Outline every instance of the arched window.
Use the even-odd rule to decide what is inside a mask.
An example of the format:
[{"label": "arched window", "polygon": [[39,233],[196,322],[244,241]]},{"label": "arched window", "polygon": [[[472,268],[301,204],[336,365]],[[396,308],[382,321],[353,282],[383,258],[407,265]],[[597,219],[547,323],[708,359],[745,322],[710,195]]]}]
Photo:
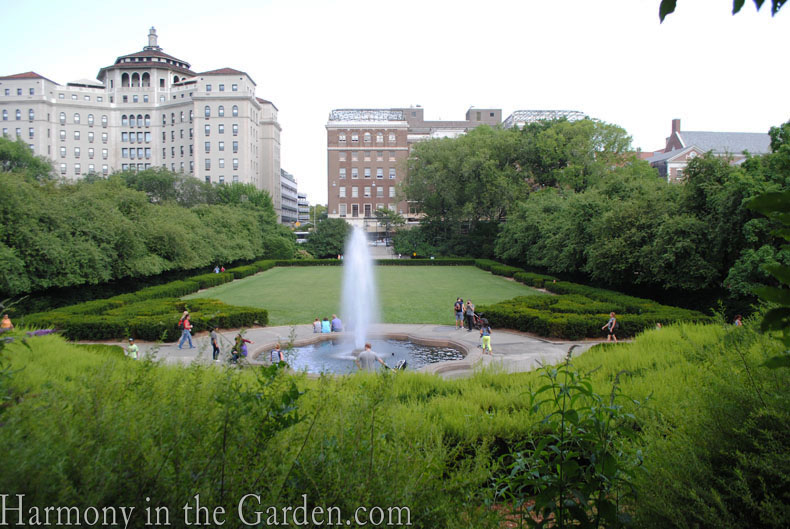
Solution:
[{"label": "arched window", "polygon": [[94,116],[93,114],[89,114],[88,117],[88,124],[89,126],[93,126],[94,124]]},{"label": "arched window", "polygon": [[144,120],[145,118],[145,127],[150,127],[151,118],[149,114],[146,114]]},{"label": "arched window", "polygon": [[368,144],[371,140],[371,135],[369,132],[365,132],[364,135],[364,142],[368,142]]},{"label": "arched window", "polygon": [[135,127],[136,123],[135,117],[134,115],[130,115],[129,118],[129,126],[131,127]]},{"label": "arched window", "polygon": [[377,132],[376,139],[377,143],[383,143],[384,139],[384,136],[382,132]]},{"label": "arched window", "polygon": [[206,118],[210,117],[211,112],[210,111],[210,106],[206,105],[204,109],[204,113]]},{"label": "arched window", "polygon": [[80,115],[79,113],[75,113],[74,116],[74,122],[75,124],[79,124],[80,122]]},{"label": "arched window", "polygon": [[129,87],[130,85],[130,81],[129,74],[127,73],[123,73],[121,79],[121,86],[124,87]]},{"label": "arched window", "polygon": [[134,72],[131,77],[131,86],[134,87],[140,86],[140,77],[138,73]]},{"label": "arched window", "polygon": [[102,127],[105,128],[107,127],[108,123],[108,116],[106,115],[102,115]]},{"label": "arched window", "polygon": [[29,120],[32,121],[34,120],[35,114],[33,109],[29,109]]},{"label": "arched window", "polygon": [[146,72],[142,74],[141,82],[141,86],[146,87],[150,87],[150,74]]},{"label": "arched window", "polygon": [[143,125],[143,116],[141,115],[137,115],[137,125],[138,127],[142,127]]},{"label": "arched window", "polygon": [[21,120],[21,111],[20,109],[16,109],[15,116],[16,114],[16,120]]},{"label": "arched window", "polygon": [[122,115],[122,126],[124,127],[128,126],[128,119],[127,115]]},{"label": "arched window", "polygon": [[173,83],[177,83],[179,82],[179,78],[177,75],[173,77]]},{"label": "arched window", "polygon": [[233,117],[237,117],[238,115],[238,107],[237,105],[233,105],[232,110],[232,115]]},{"label": "arched window", "polygon": [[221,117],[225,116],[224,115],[224,106],[220,105],[218,109],[218,115]]}]

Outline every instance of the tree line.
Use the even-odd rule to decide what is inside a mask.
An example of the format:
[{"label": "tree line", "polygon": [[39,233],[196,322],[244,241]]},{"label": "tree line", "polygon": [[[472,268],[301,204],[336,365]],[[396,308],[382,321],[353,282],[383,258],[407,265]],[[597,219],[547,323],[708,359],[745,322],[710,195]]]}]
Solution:
[{"label": "tree line", "polygon": [[267,257],[288,259],[294,256],[295,242],[290,230],[278,225],[270,196],[251,185],[237,184],[213,186],[189,176],[158,169],[114,174],[106,178],[91,175],[77,182],[61,182],[52,178],[50,165],[46,160],[32,155],[25,144],[0,138],[0,270],[0,295],[6,297],[53,288],[98,284],[121,279],[143,278],[171,271],[199,269],[241,260]]},{"label": "tree line", "polygon": [[519,130],[481,127],[460,138],[433,140],[416,145],[409,160],[409,174],[402,188],[406,198],[419,204],[425,216],[419,229],[397,233],[395,251],[406,254],[461,255],[499,259],[524,268],[575,277],[616,288],[715,292],[718,298],[751,301],[755,285],[771,281],[763,266],[790,262],[790,256],[773,233],[776,223],[745,207],[758,194],[787,189],[790,182],[790,122],[770,130],[772,154],[748,157],[740,166],[710,153],[689,162],[683,184],[667,183],[649,165],[630,152],[630,139],[622,128],[591,120],[572,122],[560,120],[530,124]]}]

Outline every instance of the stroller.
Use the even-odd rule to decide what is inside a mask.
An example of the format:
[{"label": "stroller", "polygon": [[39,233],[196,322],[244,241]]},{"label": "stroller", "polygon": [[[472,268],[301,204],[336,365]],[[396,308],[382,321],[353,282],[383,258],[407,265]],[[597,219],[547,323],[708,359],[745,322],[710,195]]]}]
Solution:
[{"label": "stroller", "polygon": [[472,320],[472,324],[474,328],[474,329],[479,330],[484,326],[484,319],[485,319],[482,314],[473,313]]}]

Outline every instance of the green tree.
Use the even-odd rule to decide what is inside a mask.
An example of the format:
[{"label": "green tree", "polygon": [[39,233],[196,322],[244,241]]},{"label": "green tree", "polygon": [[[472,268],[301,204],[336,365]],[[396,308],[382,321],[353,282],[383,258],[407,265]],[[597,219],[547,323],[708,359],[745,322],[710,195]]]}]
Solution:
[{"label": "green tree", "polygon": [[327,258],[333,258],[344,252],[344,245],[351,228],[345,220],[337,218],[330,218],[318,223],[314,231],[308,237],[307,241],[304,245],[306,250],[316,258],[322,259]]},{"label": "green tree", "polygon": [[0,136],[0,171],[7,172],[14,172],[22,175],[26,178],[40,181],[52,178],[52,167],[50,162],[41,156],[35,156],[31,151],[28,145],[19,137],[15,142]]},{"label": "green tree", "polygon": [[391,229],[403,226],[406,222],[402,215],[393,210],[383,208],[375,211],[374,215],[377,219],[379,225],[384,227],[386,237],[389,238]]}]

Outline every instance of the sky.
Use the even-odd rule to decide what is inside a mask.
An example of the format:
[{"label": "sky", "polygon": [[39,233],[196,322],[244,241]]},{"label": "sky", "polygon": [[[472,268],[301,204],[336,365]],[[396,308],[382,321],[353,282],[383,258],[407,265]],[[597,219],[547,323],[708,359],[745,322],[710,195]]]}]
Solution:
[{"label": "sky", "polygon": [[326,121],[332,108],[389,108],[422,105],[426,119],[463,120],[468,107],[501,108],[504,117],[519,109],[579,110],[593,118],[623,127],[633,138],[633,147],[648,151],[662,149],[674,118],[680,118],[682,130],[743,132],[763,132],[790,119],[790,75],[786,55],[790,33],[790,5],[771,18],[769,0],[758,13],[750,0],[738,15],[731,15],[732,0],[678,0],[678,9],[659,25],[659,0],[488,0],[484,1],[402,0],[385,2],[377,0],[252,0],[171,2],[166,0],[123,2],[85,0],[20,2],[0,0],[5,47],[0,62],[0,76],[33,71],[62,84],[81,78],[94,79],[100,68],[113,64],[116,57],[143,49],[150,26],[155,26],[163,51],[190,63],[196,73],[229,66],[247,72],[257,84],[257,96],[274,102],[280,111],[282,168],[292,173],[311,203],[327,203]]}]

